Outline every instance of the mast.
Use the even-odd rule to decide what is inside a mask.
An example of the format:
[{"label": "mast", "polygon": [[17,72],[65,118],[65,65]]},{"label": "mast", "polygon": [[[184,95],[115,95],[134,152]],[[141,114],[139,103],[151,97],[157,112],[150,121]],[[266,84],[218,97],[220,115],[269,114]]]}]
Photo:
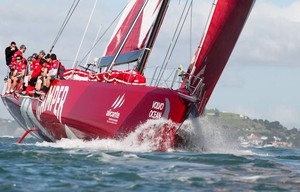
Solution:
[{"label": "mast", "polygon": [[161,7],[156,20],[153,26],[152,30],[150,34],[149,39],[144,49],[143,53],[140,58],[137,65],[136,70],[138,70],[142,75],[145,67],[150,54],[152,49],[158,33],[162,24],[164,18],[168,7],[169,5],[170,0],[163,0]]}]

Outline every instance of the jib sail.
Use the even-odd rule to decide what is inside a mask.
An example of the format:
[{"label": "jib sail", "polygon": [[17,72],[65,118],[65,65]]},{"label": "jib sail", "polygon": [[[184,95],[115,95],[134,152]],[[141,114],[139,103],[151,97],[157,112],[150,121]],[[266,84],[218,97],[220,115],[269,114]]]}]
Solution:
[{"label": "jib sail", "polygon": [[182,82],[181,88],[188,89],[193,96],[199,100],[197,107],[198,115],[203,113],[204,108],[209,99],[216,84],[231,54],[241,32],[251,10],[254,4],[255,0],[216,0],[214,3],[210,21],[203,36],[198,49],[197,49],[193,59],[185,77],[183,84]]}]

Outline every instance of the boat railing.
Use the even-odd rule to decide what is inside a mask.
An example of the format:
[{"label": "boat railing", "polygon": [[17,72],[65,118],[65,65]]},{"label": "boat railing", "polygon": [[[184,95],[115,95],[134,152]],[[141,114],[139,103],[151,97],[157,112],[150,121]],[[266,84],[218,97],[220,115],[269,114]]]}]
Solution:
[{"label": "boat railing", "polygon": [[165,70],[164,74],[160,77],[158,77],[158,72],[161,68],[158,66],[154,66],[156,67],[147,67],[147,70],[145,70],[145,75],[148,83],[147,84],[148,86],[161,87],[171,89],[178,89],[180,86],[182,82],[182,68],[180,67],[177,68],[175,67],[165,69]]},{"label": "boat railing", "polygon": [[[146,77],[146,82],[147,86],[157,87],[161,87],[175,90],[179,88],[181,85],[185,76],[188,75],[182,68],[181,66],[177,67],[172,66],[165,69],[164,73],[159,77],[159,71],[160,71],[162,67],[157,65],[158,66],[148,66],[144,72],[144,76]],[[190,75],[191,79],[198,82],[196,86],[188,81],[186,83],[186,87],[188,91],[189,89],[190,94],[195,96],[197,97],[201,95],[203,91],[204,84],[203,83],[203,79],[198,77],[199,76]],[[79,69],[84,70],[85,70],[92,73],[97,71],[99,70],[97,66],[96,65],[97,70],[95,70],[95,65],[93,62],[90,67],[86,67],[89,65],[81,66],[83,67],[79,66]],[[126,65],[118,66],[115,68],[118,70],[126,70],[134,68],[136,66],[133,64],[124,64]],[[65,66],[69,66],[67,60],[65,60],[61,62],[63,62]]]},{"label": "boat railing", "polygon": [[[147,85],[151,86],[155,86],[167,88],[172,89],[178,89],[182,83],[186,75],[188,75],[192,78],[189,78],[186,82],[186,88],[190,93],[192,95],[198,98],[202,95],[204,87],[203,79],[198,76],[192,75],[190,75],[183,71],[182,67],[181,66],[177,68],[173,67],[174,68],[167,68],[162,76],[162,78],[158,79],[157,74],[160,69],[159,65],[154,67],[148,67],[148,68],[147,72],[150,74],[145,74],[146,77],[151,77],[151,79],[147,78],[147,82],[151,82]],[[197,84],[193,83],[190,82],[190,79],[193,79],[193,82],[197,82]]]}]

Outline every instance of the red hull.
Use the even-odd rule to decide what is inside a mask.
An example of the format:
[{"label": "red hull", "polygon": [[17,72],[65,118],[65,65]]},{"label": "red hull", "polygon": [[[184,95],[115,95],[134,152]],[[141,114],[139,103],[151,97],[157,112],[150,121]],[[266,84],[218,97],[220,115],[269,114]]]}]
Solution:
[{"label": "red hull", "polygon": [[98,138],[114,138],[119,139],[126,136],[137,128],[137,126],[145,122],[150,119],[158,119],[163,118],[168,119],[176,123],[180,123],[184,121],[188,103],[179,96],[177,91],[162,88],[142,86],[136,86],[117,84],[64,80],[58,81],[58,80],[53,83],[50,90],[43,101],[36,99],[20,97],[15,94],[7,97],[3,97],[3,101],[12,115],[16,118],[25,130],[35,127],[39,128],[39,136],[45,140],[53,141],[65,138],[93,139]]},{"label": "red hull", "polygon": [[[163,118],[172,122],[152,126],[157,130],[154,139],[167,143],[167,147],[160,143],[160,148],[164,150],[169,146],[176,145],[176,141],[182,140],[176,137],[177,128],[189,115],[196,117],[202,114],[213,90],[227,62],[255,1],[256,0],[219,0],[213,6],[212,17],[197,51],[181,86],[181,91],[154,87],[106,83],[99,77],[104,74],[83,73],[87,76],[91,75],[101,82],[91,82],[92,79],[85,77],[86,81],[64,80],[55,80],[46,96],[43,100],[20,97],[16,94],[6,97],[2,97],[4,103],[13,116],[25,130],[38,127],[37,135],[47,141],[53,141],[65,138],[94,139],[111,138],[121,139],[137,129],[138,125],[145,123],[147,120]],[[148,1],[137,0],[137,7],[129,5],[125,12],[126,23],[120,25],[117,40],[112,39],[113,47],[108,46],[108,53],[101,60],[100,67],[106,67],[109,73],[113,65],[137,62],[136,70],[142,74],[143,71],[169,4],[169,0],[154,2],[154,4],[147,4]],[[161,3],[160,10],[155,14],[156,7],[150,6]],[[148,137],[147,133],[141,133],[141,137]],[[134,49],[126,50],[128,45]],[[139,20],[143,14],[143,22]],[[147,11],[142,10],[148,5]],[[162,139],[157,139],[159,133]],[[121,79],[125,83],[130,81]],[[141,45],[140,50],[135,49]],[[72,77],[77,73],[72,72]],[[137,42],[138,38],[143,42]],[[132,71],[128,77],[132,77]]]}]

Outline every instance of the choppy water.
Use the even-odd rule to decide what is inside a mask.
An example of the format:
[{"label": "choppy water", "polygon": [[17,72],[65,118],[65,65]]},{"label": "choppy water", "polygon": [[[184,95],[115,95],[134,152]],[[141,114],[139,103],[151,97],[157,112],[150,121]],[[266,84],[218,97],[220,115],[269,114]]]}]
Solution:
[{"label": "choppy water", "polygon": [[136,145],[129,141],[99,140],[86,142],[78,140],[63,140],[56,143],[41,142],[33,138],[27,138],[22,145],[17,145],[18,138],[8,137],[0,137],[0,191],[300,191],[300,150],[296,149],[274,148],[255,148],[251,147],[245,148],[238,146],[230,146],[225,138],[214,145],[210,142],[205,148],[209,149],[205,152],[191,150],[180,151],[170,150],[166,152],[153,152],[150,147]]}]

